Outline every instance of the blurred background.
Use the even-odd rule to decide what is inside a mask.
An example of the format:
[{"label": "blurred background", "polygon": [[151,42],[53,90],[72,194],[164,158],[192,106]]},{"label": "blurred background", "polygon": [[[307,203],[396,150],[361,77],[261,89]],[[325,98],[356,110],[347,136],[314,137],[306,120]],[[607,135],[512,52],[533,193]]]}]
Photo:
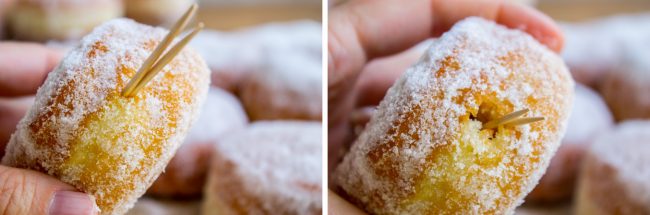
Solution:
[{"label": "blurred background", "polygon": [[[193,39],[189,46],[201,55],[212,72],[212,85],[198,121],[194,124],[185,141],[163,173],[128,214],[221,214],[231,210],[246,213],[266,211],[265,213],[284,212],[294,214],[319,214],[322,210],[321,188],[322,138],[321,130],[322,100],[322,48],[321,0],[106,0],[0,0],[0,42],[17,41],[38,43],[65,52],[76,47],[82,37],[90,33],[93,28],[110,19],[125,17],[154,26],[170,27],[195,1],[199,6],[196,21],[205,22],[206,28]],[[24,98],[0,98],[0,102],[30,106],[35,97],[29,96]],[[1,119],[0,125],[14,128],[20,117],[13,119]],[[0,142],[7,142],[12,132],[0,131]]]}]

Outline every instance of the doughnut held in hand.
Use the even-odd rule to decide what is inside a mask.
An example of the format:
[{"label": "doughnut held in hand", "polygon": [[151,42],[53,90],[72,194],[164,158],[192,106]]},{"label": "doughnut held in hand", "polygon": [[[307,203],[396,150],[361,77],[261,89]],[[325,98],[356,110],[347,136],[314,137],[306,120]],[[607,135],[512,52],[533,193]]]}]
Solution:
[{"label": "doughnut held in hand", "polygon": [[468,18],[458,23],[431,46],[428,52],[391,87],[367,126],[335,172],[334,181],[351,200],[369,212],[375,214],[511,214],[542,176],[564,133],[573,97],[573,82],[561,58],[526,34],[517,30],[511,30],[480,18]]},{"label": "doughnut held in hand", "polygon": [[116,19],[100,26],[82,40],[79,46],[69,52],[58,66],[48,77],[37,93],[35,103],[19,124],[9,143],[6,154],[2,161],[6,165],[37,170],[52,175],[84,192],[94,195],[102,214],[124,214],[153,182],[163,169],[183,140],[203,101],[209,85],[209,71],[204,61],[192,50],[184,49],[133,97],[122,96],[121,91],[168,31],[139,24],[127,19]]}]

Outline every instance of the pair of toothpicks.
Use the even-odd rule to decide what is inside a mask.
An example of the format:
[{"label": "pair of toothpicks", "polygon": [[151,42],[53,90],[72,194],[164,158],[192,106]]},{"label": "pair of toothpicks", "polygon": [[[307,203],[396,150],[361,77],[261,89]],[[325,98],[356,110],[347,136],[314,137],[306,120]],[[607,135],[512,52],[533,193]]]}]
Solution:
[{"label": "pair of toothpicks", "polygon": [[151,54],[144,62],[138,71],[121,92],[122,96],[129,97],[134,96],[138,92],[161,71],[163,67],[173,60],[175,56],[179,54],[188,42],[204,27],[203,23],[198,23],[189,34],[178,42],[165,53],[163,53],[171,44],[173,41],[186,26],[191,18],[196,12],[198,6],[194,3],[181,18],[180,20],[176,22],[169,32],[165,37],[158,45]]},{"label": "pair of toothpicks", "polygon": [[527,124],[539,121],[544,120],[544,117],[520,117],[526,114],[529,110],[530,109],[523,109],[525,110],[516,111],[512,113],[505,115],[502,117],[488,122],[483,125],[483,129],[489,129],[496,128],[502,125],[505,126],[515,126],[520,125]]}]

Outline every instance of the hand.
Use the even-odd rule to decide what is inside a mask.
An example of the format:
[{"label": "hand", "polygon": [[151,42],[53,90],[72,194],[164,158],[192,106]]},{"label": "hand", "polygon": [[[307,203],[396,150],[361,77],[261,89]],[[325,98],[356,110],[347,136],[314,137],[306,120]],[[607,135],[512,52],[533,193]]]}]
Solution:
[{"label": "hand", "polygon": [[[60,53],[36,44],[5,42],[0,42],[0,139],[0,155],[4,155],[4,150],[9,136],[15,129],[17,123],[26,112],[33,101],[33,97],[24,97],[34,94],[38,88],[43,82],[48,72],[52,70],[59,61],[61,57]],[[48,175],[39,172],[9,167],[0,165],[0,214],[77,214],[82,215],[97,214],[97,207],[92,196],[79,192],[75,188]]]},{"label": "hand", "polygon": [[[328,91],[329,95],[328,124],[328,168],[330,173],[339,161],[342,145],[350,139],[350,114],[354,108],[359,106],[376,105],[383,97],[386,91],[403,70],[375,72],[371,75],[367,75],[362,72],[367,63],[374,59],[398,53],[428,38],[438,36],[449,29],[454,23],[470,16],[480,16],[509,27],[523,30],[554,51],[559,52],[563,46],[564,38],[559,28],[549,17],[531,8],[506,1],[492,0],[417,0],[406,1],[396,0],[353,0],[338,6],[330,10],[328,38]],[[329,207],[332,212],[340,210]]]}]

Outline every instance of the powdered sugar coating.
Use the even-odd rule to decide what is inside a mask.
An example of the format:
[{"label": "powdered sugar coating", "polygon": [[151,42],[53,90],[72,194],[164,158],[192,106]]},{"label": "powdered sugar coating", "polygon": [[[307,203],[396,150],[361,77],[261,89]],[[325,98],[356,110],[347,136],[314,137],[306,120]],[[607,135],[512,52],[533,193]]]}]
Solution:
[{"label": "powdered sugar coating", "polygon": [[321,122],[291,121],[261,121],[252,124],[246,129],[232,134],[218,144],[215,149],[216,153],[211,168],[207,186],[206,187],[203,214],[320,214],[322,209],[321,194],[321,151]]},{"label": "powdered sugar coating", "polygon": [[160,28],[155,28],[139,24],[127,19],[116,19],[97,27],[93,32],[82,39],[79,45],[68,53],[54,71],[49,74],[44,84],[38,90],[35,103],[19,124],[9,143],[3,164],[42,171],[54,176],[84,192],[94,195],[103,214],[120,214],[126,212],[160,173],[180,144],[195,118],[209,86],[209,71],[201,58],[193,50],[185,49],[133,98],[125,98],[120,95],[121,91],[145,59],[167,32]]},{"label": "powdered sugar coating", "polygon": [[650,157],[650,145],[647,141],[650,137],[650,122],[644,121],[627,121],[618,125],[614,131],[602,134],[587,153],[582,173],[577,204],[577,214],[650,214]]},{"label": "powdered sugar coating", "polygon": [[[621,65],[617,67],[615,71],[606,74],[602,83],[600,90],[605,100],[611,109],[614,116],[617,121],[629,119],[650,119],[650,98],[647,94],[650,90],[650,62],[647,57],[650,56],[650,39],[647,39],[647,43],[631,44],[622,45],[622,49],[626,50],[621,57]],[[650,38],[650,33],[648,33],[647,38]]]},{"label": "powdered sugar coating", "polygon": [[[555,54],[528,35],[518,30],[510,30],[480,18],[468,18],[458,23],[431,46],[425,55],[400,78],[390,89],[366,128],[336,171],[334,177],[335,182],[349,195],[369,212],[379,214],[457,213],[476,214],[486,213],[511,214],[540,178],[558,146],[565,130],[572,100],[573,82],[561,59]],[[476,143],[476,135],[486,135],[488,131],[482,130],[477,134],[468,131],[478,132],[481,128],[480,118],[493,119],[511,112],[530,108],[529,116],[545,116],[544,121],[508,129],[502,128],[489,135],[502,142],[493,144],[503,151],[494,165],[488,168],[476,164],[468,166],[453,159],[461,159],[463,153],[480,153],[491,152],[491,144]],[[458,177],[447,185],[444,191],[417,189],[443,185],[431,180],[449,177]],[[441,171],[443,167],[450,171],[471,172],[478,174],[474,176]],[[421,200],[441,195],[450,197],[439,197],[446,203]],[[460,151],[461,157],[450,157],[447,150]],[[477,147],[472,151],[465,151],[464,147]],[[495,159],[478,157],[478,161]],[[486,110],[485,116],[481,116],[481,109]]]},{"label": "powdered sugar coating", "polygon": [[563,50],[562,55],[570,69],[572,74],[576,81],[592,87],[597,87],[608,73],[615,72],[618,67],[623,64],[628,51],[625,47],[635,47],[639,50],[648,50],[646,44],[650,44],[650,13],[631,14],[613,16],[587,22],[577,23],[562,23],[561,26],[566,38],[565,46]]},{"label": "powdered sugar coating", "polygon": [[240,97],[245,108],[251,120],[266,120],[287,119],[310,120],[320,120],[322,111],[322,68],[321,59],[317,59],[307,56],[303,53],[295,52],[290,49],[273,49],[274,54],[268,54],[264,69],[256,70],[247,76],[243,82],[240,91]]},{"label": "powdered sugar coating", "polygon": [[596,92],[585,86],[580,84],[576,84],[575,89],[575,98],[573,108],[568,123],[566,134],[562,140],[562,144],[553,158],[544,175],[537,186],[526,198],[527,202],[550,203],[570,200],[574,192],[578,173],[583,159],[583,155],[595,140],[598,134],[611,130],[614,123],[613,118],[607,106],[603,100]]},{"label": "powdered sugar coating", "polygon": [[309,57],[311,61],[320,62],[321,58],[321,26],[319,22],[303,20],[283,23],[274,23],[262,25],[231,32],[212,31],[208,30],[201,33],[190,43],[206,60],[212,72],[212,84],[236,93],[242,80],[252,72],[267,69],[269,58],[279,59],[273,56],[281,56],[285,54],[293,54],[280,58],[284,64],[295,55],[303,59]]},{"label": "powdered sugar coating", "polygon": [[194,123],[183,143],[167,166],[164,173],[159,176],[151,187],[147,192],[152,195],[171,197],[200,196],[204,186],[206,175],[212,155],[214,144],[230,133],[244,128],[248,123],[248,119],[241,104],[235,96],[219,88],[212,87],[209,91],[196,123]]}]

